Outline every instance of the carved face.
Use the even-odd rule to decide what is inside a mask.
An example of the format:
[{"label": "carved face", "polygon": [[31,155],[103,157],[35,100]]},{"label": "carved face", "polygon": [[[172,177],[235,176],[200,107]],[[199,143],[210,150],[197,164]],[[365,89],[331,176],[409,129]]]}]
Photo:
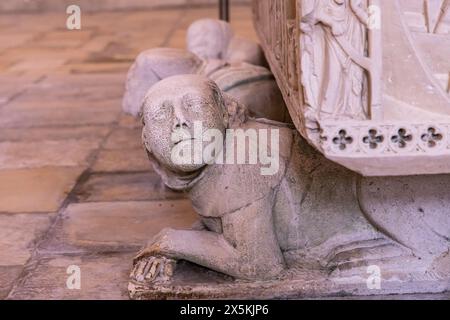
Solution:
[{"label": "carved face", "polygon": [[143,117],[144,124],[143,139],[147,150],[154,155],[160,164],[175,172],[187,173],[195,171],[203,167],[206,163],[187,163],[179,164],[173,157],[174,148],[183,143],[201,143],[202,150],[209,142],[198,142],[199,134],[194,129],[195,124],[197,129],[201,123],[201,134],[210,129],[218,130],[224,135],[227,124],[228,118],[221,93],[215,83],[205,77],[194,75],[182,75],[168,78],[153,86],[147,94],[144,102]]},{"label": "carved face", "polygon": [[204,59],[222,59],[226,52],[229,44],[233,35],[231,28],[228,24],[222,21],[211,19],[203,19],[195,22],[189,27],[187,35],[187,46],[189,51]]}]

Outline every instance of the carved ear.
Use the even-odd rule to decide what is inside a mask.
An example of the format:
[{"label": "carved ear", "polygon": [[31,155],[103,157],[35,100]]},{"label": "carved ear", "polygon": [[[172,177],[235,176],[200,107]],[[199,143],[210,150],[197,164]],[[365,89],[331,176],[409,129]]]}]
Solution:
[{"label": "carved ear", "polygon": [[226,105],[226,103],[224,99],[224,94],[215,82],[211,80],[208,80],[208,85],[209,87],[212,91],[213,99],[216,105],[221,109],[223,118],[224,120],[224,126],[227,127],[229,122],[228,119],[228,115]]},{"label": "carved ear", "polygon": [[140,105],[140,107],[138,109],[136,114],[135,115],[138,119],[139,117],[143,118],[143,114],[145,103],[146,100],[144,100]]},{"label": "carved ear", "polygon": [[248,116],[248,110],[246,106],[240,103],[229,95],[225,93],[223,93],[223,99],[225,108],[225,112],[227,113],[226,117],[228,120],[227,127],[231,126],[232,124],[239,123],[243,123],[247,120]]},{"label": "carved ear", "polygon": [[146,134],[146,129],[144,117],[142,117],[142,121],[143,125],[142,133],[141,135],[142,143],[147,152],[147,153],[151,154],[152,152],[150,146],[149,146]]}]

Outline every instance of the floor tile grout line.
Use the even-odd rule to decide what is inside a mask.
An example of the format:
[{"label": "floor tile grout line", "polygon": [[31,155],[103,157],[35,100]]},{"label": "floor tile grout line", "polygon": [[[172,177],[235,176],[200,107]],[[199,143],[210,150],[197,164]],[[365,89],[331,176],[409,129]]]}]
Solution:
[{"label": "floor tile grout line", "polygon": [[[11,297],[17,289],[28,279],[33,276],[33,273],[40,264],[40,259],[43,258],[40,249],[45,241],[52,239],[52,233],[55,229],[57,223],[62,221],[60,220],[65,217],[65,211],[70,204],[79,202],[76,198],[76,190],[90,177],[94,174],[108,174],[113,175],[121,172],[118,171],[104,172],[96,172],[92,171],[93,164],[98,160],[100,152],[107,149],[105,147],[106,142],[117,128],[122,128],[137,129],[120,125],[119,121],[122,114],[118,113],[115,121],[104,124],[98,124],[82,125],[85,127],[105,127],[106,134],[98,138],[100,142],[97,148],[90,153],[88,160],[88,165],[77,178],[69,193],[56,211],[52,213],[42,213],[50,216],[50,223],[47,228],[36,237],[31,244],[30,257],[22,267],[22,271],[19,276],[15,280],[7,297]],[[191,8],[187,7],[179,8],[170,19],[172,23],[170,30],[168,30],[166,35],[162,35],[163,40],[161,45],[167,45],[172,41],[175,34],[186,20],[186,13]],[[9,127],[4,129],[15,129],[40,128],[52,128],[52,126],[44,125],[37,127]],[[97,253],[104,254],[108,254],[108,251],[90,251],[90,253],[88,248],[86,253],[81,254],[82,256],[95,254]],[[37,33],[32,37],[44,37],[51,29]],[[124,171],[124,173],[147,173],[152,171]],[[42,81],[52,74],[47,73],[43,75],[37,81]],[[13,100],[9,100],[4,104],[0,105],[0,109],[11,102]],[[26,94],[27,88],[13,99],[17,99],[21,94]],[[111,250],[110,253],[120,253],[123,251]],[[58,252],[57,255],[69,255],[68,253]],[[61,125],[56,128],[67,128],[67,125]],[[81,125],[73,125],[72,128],[77,128]],[[183,199],[165,199],[164,200],[184,200]],[[132,249],[128,249],[124,252],[131,252]],[[146,200],[157,202],[162,200]],[[81,255],[74,251],[73,255]],[[140,200],[131,200],[135,202]]]},{"label": "floor tile grout line", "polygon": [[85,257],[105,255],[125,254],[130,253],[135,253],[141,246],[136,245],[134,246],[124,247],[112,250],[104,250],[82,251],[76,251],[66,252],[62,251],[58,252],[59,251],[53,252],[46,251],[44,250],[40,251],[40,259],[47,259],[56,258],[61,256],[70,257]]},{"label": "floor tile grout line", "polygon": [[[114,122],[111,123],[109,131],[102,140],[98,147],[89,158],[87,167],[80,175],[72,188],[57,211],[55,216],[50,218],[54,221],[52,221],[46,231],[34,242],[33,249],[28,260],[23,266],[22,270],[18,277],[14,281],[12,286],[5,299],[10,299],[19,286],[20,287],[27,278],[37,267],[42,256],[40,249],[40,246],[47,241],[55,228],[63,217],[63,213],[70,204],[77,203],[76,194],[80,187],[91,175],[96,174],[91,169],[98,158],[99,153],[104,150],[107,150],[104,147],[107,141],[116,129],[120,127],[119,123],[120,117],[124,114],[120,112]],[[115,253],[133,252],[131,248],[127,251],[120,250]],[[59,255],[65,255],[65,253],[59,252]],[[140,173],[143,171],[137,171],[134,173]],[[111,172],[109,173],[113,174],[116,172]],[[48,251],[44,254],[48,255]]]},{"label": "floor tile grout line", "polygon": [[15,216],[26,215],[37,216],[56,215],[56,212],[47,211],[45,212],[14,212],[0,211],[0,216]]},{"label": "floor tile grout line", "polygon": [[[49,235],[57,224],[62,215],[62,213],[69,204],[68,200],[71,195],[72,191],[70,191],[57,211],[55,216],[51,218],[50,226],[48,227],[46,231],[41,234],[39,238],[35,241],[29,258],[23,266],[22,271],[19,275],[15,280],[11,289],[5,299],[8,300],[14,292],[22,283],[32,271],[34,271],[37,266],[39,262],[39,246],[47,240]],[[90,168],[86,168],[80,175],[77,180],[72,189],[80,182],[78,181],[85,179],[85,176]]]},{"label": "floor tile grout line", "polygon": [[[18,92],[17,92],[4,102],[2,103],[0,103],[0,110],[7,106],[7,105],[20,97],[24,95],[28,92],[30,88],[28,87],[26,88],[24,88]],[[30,83],[33,85],[38,84],[43,81],[47,78],[47,75],[43,75]]]},{"label": "floor tile grout line", "polygon": [[73,202],[72,200],[76,199],[75,193],[79,185],[85,182],[91,174],[91,168],[96,160],[96,158],[102,149],[107,140],[118,126],[121,113],[118,113],[117,117],[111,125],[109,133],[103,138],[97,150],[95,155],[92,156],[87,167],[80,175],[72,188],[60,206],[50,225],[44,233],[35,241],[31,252],[30,257],[24,265],[20,274],[14,281],[12,286],[5,299],[7,300],[12,297],[17,288],[19,287],[31,272],[35,270],[39,262],[40,255],[39,248],[48,238],[58,223],[63,217],[63,213],[68,206]]}]

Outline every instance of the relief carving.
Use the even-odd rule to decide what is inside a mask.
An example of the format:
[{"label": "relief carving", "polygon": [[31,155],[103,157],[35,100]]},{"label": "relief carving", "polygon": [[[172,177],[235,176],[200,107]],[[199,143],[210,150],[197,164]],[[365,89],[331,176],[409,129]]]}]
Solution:
[{"label": "relief carving", "polygon": [[[302,80],[305,92],[305,99],[309,114],[317,119],[326,120],[365,120],[371,118],[369,106],[368,107],[370,96],[375,109],[377,103],[375,98],[376,88],[368,86],[370,73],[375,68],[368,57],[369,51],[369,42],[374,38],[368,38],[368,27],[369,19],[367,2],[360,0],[343,0],[313,1],[309,0],[303,2],[304,7],[311,10],[304,13],[301,19],[301,31],[303,32],[301,48],[302,52]],[[381,65],[375,67],[380,69]]]}]

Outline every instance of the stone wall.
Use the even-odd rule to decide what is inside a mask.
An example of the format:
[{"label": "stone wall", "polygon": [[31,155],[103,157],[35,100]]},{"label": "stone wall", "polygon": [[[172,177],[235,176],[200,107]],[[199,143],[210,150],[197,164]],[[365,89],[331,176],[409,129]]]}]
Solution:
[{"label": "stone wall", "polygon": [[[75,4],[79,5],[83,11],[122,10],[141,8],[152,8],[178,6],[189,6],[212,5],[217,4],[219,0],[0,0],[0,13],[9,12],[32,12],[55,11],[64,10],[68,5]],[[232,4],[250,3],[250,0],[231,0]]]}]

